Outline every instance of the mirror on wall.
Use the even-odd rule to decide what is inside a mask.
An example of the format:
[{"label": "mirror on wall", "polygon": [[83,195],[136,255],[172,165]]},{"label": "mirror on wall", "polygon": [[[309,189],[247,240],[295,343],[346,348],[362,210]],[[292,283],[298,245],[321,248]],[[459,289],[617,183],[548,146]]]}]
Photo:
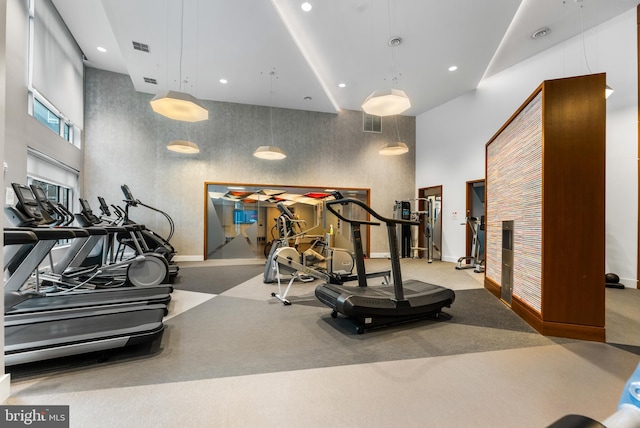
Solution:
[{"label": "mirror on wall", "polygon": [[[334,215],[325,209],[324,201],[335,199],[330,192],[337,190],[345,197],[354,198],[369,204],[369,189],[353,188],[306,187],[281,185],[266,185],[227,183],[205,183],[206,194],[205,213],[205,251],[206,259],[266,259],[273,241],[278,237],[277,222],[280,212],[276,204],[281,203],[295,215],[304,233],[298,239],[296,243],[302,251],[318,237],[331,236],[331,246],[352,251],[353,247],[350,226],[342,222]],[[366,218],[366,213],[360,208],[351,204],[340,209],[359,210],[363,212],[341,212],[345,216],[355,218]],[[363,247],[368,254],[368,230],[363,230]]]}]

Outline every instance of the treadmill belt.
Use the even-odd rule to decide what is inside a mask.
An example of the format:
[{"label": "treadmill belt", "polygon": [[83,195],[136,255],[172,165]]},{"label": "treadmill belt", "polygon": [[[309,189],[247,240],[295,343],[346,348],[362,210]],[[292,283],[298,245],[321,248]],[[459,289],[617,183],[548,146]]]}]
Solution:
[{"label": "treadmill belt", "polygon": [[404,300],[396,301],[393,285],[373,286],[364,287],[329,284],[322,284],[316,288],[316,295],[323,303],[346,316],[355,317],[377,316],[388,317],[401,317],[434,313],[439,312],[441,308],[451,305],[455,299],[454,291],[444,287],[416,280],[403,281]]}]

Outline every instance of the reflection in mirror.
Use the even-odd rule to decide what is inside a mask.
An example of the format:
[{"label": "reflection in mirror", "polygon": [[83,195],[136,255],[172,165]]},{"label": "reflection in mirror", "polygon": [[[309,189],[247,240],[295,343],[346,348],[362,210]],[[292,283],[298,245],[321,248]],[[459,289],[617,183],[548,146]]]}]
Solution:
[{"label": "reflection in mirror", "polygon": [[[205,183],[206,193],[205,218],[205,253],[207,259],[247,259],[266,258],[273,243],[279,237],[277,219],[281,214],[276,205],[280,203],[293,213],[296,219],[297,237],[289,244],[299,246],[298,251],[303,251],[311,246],[319,237],[328,240],[329,247],[353,250],[351,231],[348,224],[343,224],[337,217],[325,210],[324,201],[334,199],[332,191],[337,190],[345,197],[357,199],[369,204],[369,190],[358,188],[349,189],[341,188],[285,186],[275,185],[254,185],[223,183]],[[358,209],[363,212],[341,213],[354,218],[367,218],[363,209],[352,205],[340,208]],[[363,230],[363,246],[368,254],[368,230]]]}]

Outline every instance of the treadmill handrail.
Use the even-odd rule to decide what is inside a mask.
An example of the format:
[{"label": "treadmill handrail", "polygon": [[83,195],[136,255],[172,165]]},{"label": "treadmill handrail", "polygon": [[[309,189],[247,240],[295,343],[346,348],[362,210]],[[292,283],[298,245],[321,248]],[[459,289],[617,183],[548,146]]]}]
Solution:
[{"label": "treadmill handrail", "polygon": [[38,237],[29,229],[8,228],[4,228],[4,245],[14,245],[34,243],[38,241]]},{"label": "treadmill handrail", "polygon": [[342,199],[338,199],[326,202],[327,209],[330,211],[340,219],[349,223],[356,223],[374,225],[380,225],[379,222],[351,219],[345,217],[332,208],[332,205],[338,204],[345,205],[353,203],[361,207],[375,218],[389,225],[403,224],[406,225],[419,225],[419,222],[408,220],[387,218],[380,215],[371,209],[371,208],[361,201],[353,198],[344,198]]},{"label": "treadmill handrail", "polygon": [[[405,301],[402,277],[397,247],[396,225],[419,225],[419,222],[407,220],[386,218],[378,214],[363,202],[352,198],[342,198],[326,202],[327,209],[342,220],[352,224],[352,233],[359,233],[360,224],[372,224],[379,225],[379,223],[367,221],[348,219],[332,208],[332,205],[339,204],[346,205],[350,203],[358,205],[375,218],[385,223],[387,227],[387,229],[393,284],[396,301]],[[356,251],[357,257],[356,257],[358,280],[359,286],[367,286],[365,267],[362,255],[358,254],[361,249]],[[354,235],[354,242],[362,242],[359,238]]]}]

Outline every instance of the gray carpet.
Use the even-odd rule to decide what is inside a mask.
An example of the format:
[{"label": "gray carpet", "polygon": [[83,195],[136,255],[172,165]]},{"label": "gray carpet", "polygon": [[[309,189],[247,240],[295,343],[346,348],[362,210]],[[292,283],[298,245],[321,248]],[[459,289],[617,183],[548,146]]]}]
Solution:
[{"label": "gray carpet", "polygon": [[606,317],[605,321],[606,329],[606,343],[628,345],[640,347],[640,325],[639,321],[640,301],[640,290],[631,288],[619,289],[606,288]]},{"label": "gray carpet", "polygon": [[[547,345],[567,340],[542,337],[484,289],[456,290],[456,301],[447,311],[454,317],[447,321],[427,320],[372,330],[362,335],[356,334],[352,322],[341,316],[336,319],[331,318],[329,308],[322,305],[301,305],[285,306],[268,301],[219,296],[169,320],[159,348],[148,356],[143,352],[120,352],[98,360],[87,357],[71,363],[66,360],[54,370],[64,376],[64,384],[58,382],[55,374],[39,383],[39,388],[47,391],[47,384],[57,392],[173,382],[375,362],[450,355]],[[43,367],[54,367],[49,363],[11,369],[13,377],[20,378],[42,373]]]},{"label": "gray carpet", "polygon": [[[193,267],[182,268],[177,289],[222,294],[166,321],[165,333],[160,343],[130,349],[9,368],[15,379],[34,377],[46,373],[51,375],[39,385],[60,392],[67,391],[67,382],[70,390],[85,390],[183,381],[397,360],[454,355],[577,342],[571,340],[542,336],[487,291],[478,287],[476,276],[435,264],[428,268],[427,276],[451,274],[451,278],[475,282],[476,288],[455,290],[457,298],[451,308],[444,310],[453,317],[449,320],[425,320],[371,330],[362,335],[356,334],[353,323],[345,317],[331,318],[331,310],[315,299],[312,291],[318,283],[295,285],[299,294],[291,296],[292,306],[284,306],[269,294],[277,285],[262,284],[262,265]],[[634,310],[635,305],[616,303],[615,299],[629,300],[640,296],[638,290],[616,290],[607,293],[608,305],[617,309]],[[613,312],[617,322],[612,322],[611,336],[621,338],[614,326],[624,331],[635,328],[622,322],[628,316]],[[617,341],[633,353],[635,342]],[[65,378],[64,384],[57,381],[57,374]],[[631,334],[637,337],[637,329]]]},{"label": "gray carpet", "polygon": [[233,287],[256,276],[264,272],[264,265],[253,264],[255,265],[227,266],[191,267],[181,267],[179,274],[174,284],[174,288],[182,290],[189,291],[213,294],[221,294]]},{"label": "gray carpet", "polygon": [[[185,271],[183,289],[226,290],[218,296],[176,291],[176,303],[194,298],[198,305],[174,305],[174,317],[167,320],[165,336],[155,345],[119,352],[72,358],[12,369],[12,404],[46,403],[71,405],[74,426],[100,427],[107,426],[310,426],[340,425],[359,426],[430,426],[545,426],[567,413],[578,413],[604,420],[612,411],[625,381],[637,364],[637,356],[605,344],[542,337],[481,286],[482,276],[454,270],[451,263],[425,266],[416,261],[403,262],[403,273],[455,289],[457,299],[448,311],[454,318],[446,321],[424,320],[356,334],[351,322],[343,317],[332,319],[329,310],[312,296],[316,284],[295,284],[291,291],[293,306],[284,306],[269,294],[278,287],[261,283],[262,272],[247,280],[247,266],[232,270],[207,268]],[[607,322],[614,316],[609,334],[621,343],[636,337],[639,330],[633,298],[640,297],[638,289],[607,295]],[[510,403],[497,413],[491,403]],[[340,415],[351,415],[347,422]]]}]

